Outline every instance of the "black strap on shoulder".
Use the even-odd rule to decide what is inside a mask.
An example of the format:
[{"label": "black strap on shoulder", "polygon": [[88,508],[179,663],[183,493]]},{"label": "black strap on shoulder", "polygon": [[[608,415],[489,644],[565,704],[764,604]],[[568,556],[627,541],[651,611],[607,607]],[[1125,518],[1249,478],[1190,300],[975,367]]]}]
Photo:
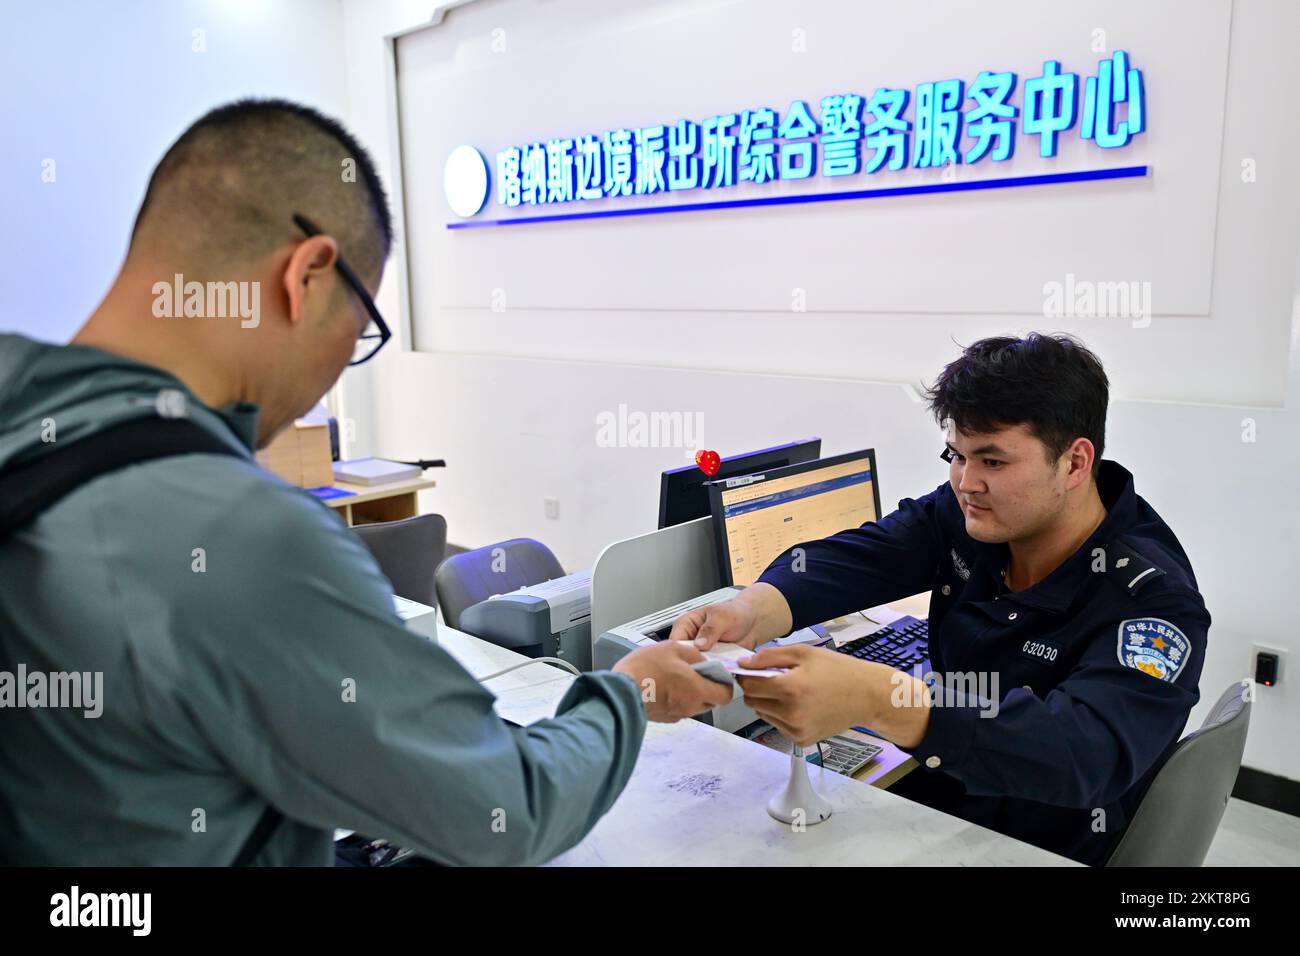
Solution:
[{"label": "black strap on shoulder", "polygon": [[21,529],[72,491],[95,478],[133,464],[182,454],[203,453],[243,456],[202,427],[187,419],[163,419],[150,417],[131,420],[65,444],[55,442],[53,450],[30,461],[0,471],[0,541]]},{"label": "black strap on shoulder", "polygon": [[[95,478],[138,463],[185,454],[211,454],[245,457],[233,448],[190,419],[145,417],[118,424],[65,444],[55,443],[55,448],[31,461],[0,471],[0,542],[23,528],[71,492]],[[245,866],[251,863],[264,847],[282,816],[273,806],[268,806],[232,865]]]},{"label": "black strap on shoulder", "polygon": [[282,819],[282,815],[275,807],[268,805],[259,819],[254,829],[232,863],[232,867],[243,867],[250,866],[269,840],[272,834]]}]

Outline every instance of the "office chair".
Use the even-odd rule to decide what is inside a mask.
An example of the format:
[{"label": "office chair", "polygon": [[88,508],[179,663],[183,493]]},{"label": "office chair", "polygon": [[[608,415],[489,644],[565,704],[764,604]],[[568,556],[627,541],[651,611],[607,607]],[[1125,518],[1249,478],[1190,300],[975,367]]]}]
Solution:
[{"label": "office chair", "polygon": [[449,557],[438,567],[435,575],[436,587],[444,622],[450,627],[460,629],[460,615],[465,609],[494,595],[501,594],[563,576],[565,572],[553,553],[544,545],[532,539],[516,538],[486,546]]},{"label": "office chair", "polygon": [[1201,866],[1219,826],[1239,770],[1247,734],[1251,705],[1248,680],[1232,684],[1220,697],[1199,729],[1183,738],[1153,779],[1128,827],[1106,862],[1106,866]]},{"label": "office chair", "polygon": [[374,556],[380,568],[392,584],[394,594],[436,608],[435,571],[443,559],[446,546],[447,526],[445,518],[437,514],[424,514],[400,520],[357,525],[351,528]]}]

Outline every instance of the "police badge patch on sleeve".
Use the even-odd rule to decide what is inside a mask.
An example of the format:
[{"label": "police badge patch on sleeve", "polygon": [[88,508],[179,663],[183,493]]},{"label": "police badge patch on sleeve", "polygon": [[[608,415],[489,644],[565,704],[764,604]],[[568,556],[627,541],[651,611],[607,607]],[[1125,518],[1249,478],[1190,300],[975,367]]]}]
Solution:
[{"label": "police badge patch on sleeve", "polygon": [[1164,620],[1155,618],[1139,618],[1122,621],[1118,630],[1118,657],[1121,664],[1141,671],[1160,680],[1174,683],[1189,659],[1192,649],[1189,639],[1175,626]]}]

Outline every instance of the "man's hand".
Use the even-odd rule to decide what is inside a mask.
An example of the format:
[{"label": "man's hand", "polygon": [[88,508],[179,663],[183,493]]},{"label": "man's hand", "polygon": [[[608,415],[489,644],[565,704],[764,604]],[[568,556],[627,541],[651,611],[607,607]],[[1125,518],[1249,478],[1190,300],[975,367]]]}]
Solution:
[{"label": "man's hand", "polygon": [[641,693],[649,720],[660,722],[673,722],[732,701],[732,687],[708,679],[695,672],[690,665],[705,658],[692,644],[668,640],[649,647],[639,648],[619,660],[611,670],[632,676]]},{"label": "man's hand", "polygon": [[827,649],[799,645],[767,649],[740,663],[749,669],[789,668],[787,673],[771,678],[739,677],[746,703],[761,717],[801,746],[807,746],[859,724],[904,747],[914,747],[923,739],[929,716],[929,693],[922,681],[886,665],[858,660]]},{"label": "man's hand", "polygon": [[755,584],[747,588],[739,595],[731,600],[695,609],[679,617],[673,626],[670,636],[671,641],[692,641],[698,649],[707,650],[719,642],[732,642],[751,650],[760,644],[789,632],[791,625],[791,613],[784,596],[775,588],[767,584]]}]

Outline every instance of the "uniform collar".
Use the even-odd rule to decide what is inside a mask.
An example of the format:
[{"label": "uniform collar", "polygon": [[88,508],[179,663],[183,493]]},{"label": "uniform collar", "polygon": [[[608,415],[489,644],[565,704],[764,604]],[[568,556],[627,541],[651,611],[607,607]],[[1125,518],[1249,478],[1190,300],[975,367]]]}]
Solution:
[{"label": "uniform collar", "polygon": [[[1099,496],[1107,512],[1106,518],[1076,552],[1044,579],[1026,590],[1003,594],[1000,600],[1056,612],[1064,611],[1082,591],[1081,584],[1094,573],[1095,549],[1108,549],[1113,539],[1127,531],[1136,521],[1137,509],[1133,475],[1116,461],[1101,460],[1097,478]],[[977,542],[984,572],[992,577],[992,593],[996,595],[1001,572],[1009,562],[1009,547],[1005,544],[983,544]]]}]

